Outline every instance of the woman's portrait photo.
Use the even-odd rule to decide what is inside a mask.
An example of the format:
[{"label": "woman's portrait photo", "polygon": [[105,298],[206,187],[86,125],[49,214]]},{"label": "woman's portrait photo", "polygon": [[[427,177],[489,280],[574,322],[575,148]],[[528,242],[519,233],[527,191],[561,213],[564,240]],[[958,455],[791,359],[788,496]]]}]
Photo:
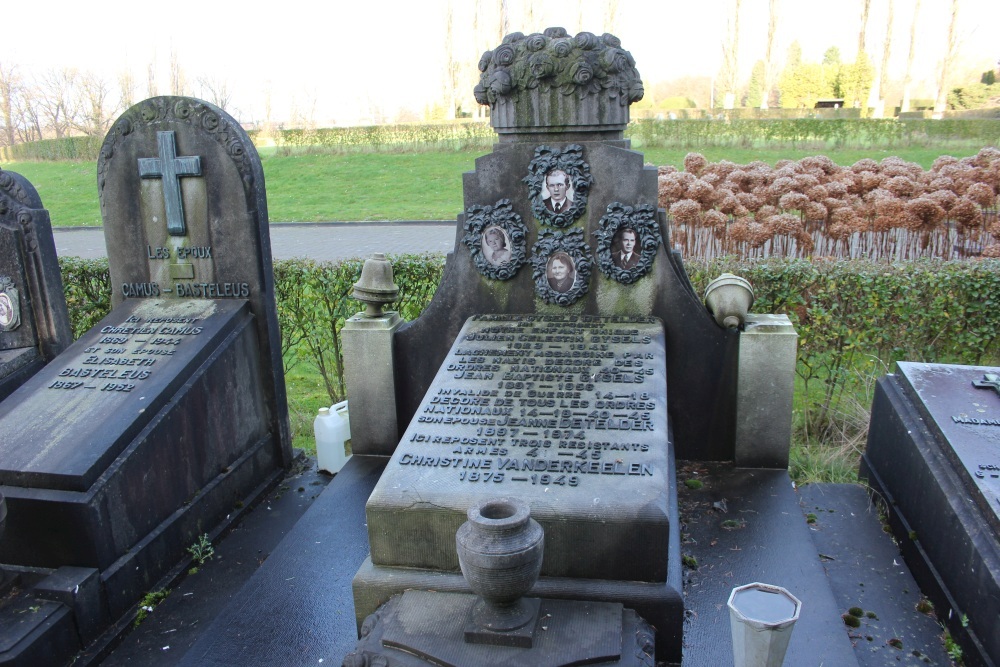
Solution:
[{"label": "woman's portrait photo", "polygon": [[6,292],[0,292],[0,328],[5,329],[12,327],[15,321],[15,312],[14,305]]},{"label": "woman's portrait photo", "polygon": [[506,232],[501,228],[497,226],[490,226],[484,232],[482,238],[482,251],[487,261],[494,266],[501,266],[511,261],[512,254],[510,249],[511,245],[510,240]]},{"label": "woman's portrait photo", "polygon": [[573,287],[576,277],[576,272],[573,260],[566,252],[558,252],[548,259],[546,271],[549,286],[555,291],[561,293],[566,293]]}]

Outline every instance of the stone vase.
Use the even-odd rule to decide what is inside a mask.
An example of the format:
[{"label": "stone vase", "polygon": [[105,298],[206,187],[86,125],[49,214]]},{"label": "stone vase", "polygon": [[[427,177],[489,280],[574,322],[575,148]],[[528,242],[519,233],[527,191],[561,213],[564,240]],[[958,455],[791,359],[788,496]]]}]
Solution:
[{"label": "stone vase", "polygon": [[467,511],[468,521],[461,526],[456,535],[456,544],[461,570],[470,588],[483,599],[474,609],[474,620],[482,627],[497,632],[509,631],[524,626],[534,615],[533,608],[521,599],[533,586],[539,575],[543,557],[544,540],[542,527],[530,517],[530,510],[527,504],[516,498],[483,499]]}]

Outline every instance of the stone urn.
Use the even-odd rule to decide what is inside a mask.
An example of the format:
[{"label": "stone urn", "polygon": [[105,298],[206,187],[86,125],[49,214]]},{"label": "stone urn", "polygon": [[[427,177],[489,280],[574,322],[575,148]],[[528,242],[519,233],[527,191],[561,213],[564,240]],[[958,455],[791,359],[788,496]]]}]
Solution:
[{"label": "stone urn", "polygon": [[494,498],[481,500],[467,511],[468,521],[457,530],[456,544],[461,570],[471,589],[482,598],[473,608],[473,620],[481,627],[494,632],[506,632],[525,626],[534,616],[536,607],[525,603],[522,598],[533,586],[539,575],[543,557],[544,538],[541,526],[530,517],[530,510],[526,502],[513,498]]}]

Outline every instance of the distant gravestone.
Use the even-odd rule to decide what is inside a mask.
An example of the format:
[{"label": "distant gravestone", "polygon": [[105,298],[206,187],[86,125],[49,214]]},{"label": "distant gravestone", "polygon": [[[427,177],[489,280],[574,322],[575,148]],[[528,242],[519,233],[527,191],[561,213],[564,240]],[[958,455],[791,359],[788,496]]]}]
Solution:
[{"label": "distant gravestone", "polygon": [[975,651],[984,664],[1000,664],[1000,636],[997,632],[997,621],[1000,617],[1000,368],[900,362],[896,372],[879,380],[874,398],[867,448],[862,460],[861,476],[884,498],[902,551],[922,590],[931,597],[940,618],[948,621],[950,632],[965,646]]},{"label": "distant gravestone", "polygon": [[0,171],[0,400],[5,398],[72,342],[72,333],[48,214],[34,188],[24,177],[9,171]]},{"label": "distant gravestone", "polygon": [[27,567],[54,568],[70,565],[97,569],[110,621],[121,615],[176,565],[199,535],[232,520],[276,479],[292,459],[273,288],[263,173],[255,149],[236,121],[215,106],[188,98],[164,97],[147,100],[126,111],[113,125],[103,145],[97,167],[113,292],[113,311],[0,405],[0,484],[9,506],[7,529],[0,547],[0,561]]}]

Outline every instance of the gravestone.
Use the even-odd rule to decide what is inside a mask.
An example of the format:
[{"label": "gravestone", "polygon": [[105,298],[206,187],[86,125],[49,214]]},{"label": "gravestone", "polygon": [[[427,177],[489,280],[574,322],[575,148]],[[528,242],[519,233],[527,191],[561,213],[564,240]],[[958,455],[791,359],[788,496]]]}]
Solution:
[{"label": "gravestone", "polygon": [[24,177],[9,171],[0,171],[0,401],[5,398],[72,342],[72,332],[48,214],[34,188]]},{"label": "gravestone", "polygon": [[968,653],[985,664],[1000,664],[1000,515],[1000,368],[899,362],[895,373],[879,379],[874,399],[867,448],[862,460],[861,475],[886,502],[894,535],[918,583],[934,603],[937,614]]},{"label": "gravestone", "polygon": [[112,312],[0,405],[0,489],[8,500],[8,523],[0,548],[0,562],[27,568],[76,568],[94,574],[100,601],[94,614],[105,624],[125,614],[145,592],[156,589],[202,534],[220,531],[277,480],[292,459],[273,289],[263,174],[254,146],[235,120],[213,105],[187,98],[163,97],[144,101],[125,112],[108,131],[98,162],[98,179],[114,295]]},{"label": "gravestone", "polygon": [[[355,609],[359,630],[383,613],[377,608],[406,589],[468,592],[458,568],[454,536],[468,508],[486,497],[513,494],[529,503],[533,517],[545,528],[546,552],[532,597],[624,604],[655,627],[656,659],[680,661],[683,608],[674,455],[703,460],[734,460],[738,332],[717,325],[693,290],[679,256],[671,251],[665,213],[657,208],[657,173],[624,139],[629,104],[643,95],[634,61],[616,37],[551,28],[540,34],[513,33],[481,59],[477,99],[491,108],[491,122],[500,137],[492,153],[477,159],[475,171],[464,174],[464,209],[438,291],[420,318],[393,333],[394,386],[380,391],[394,397],[399,425],[409,424],[398,443],[366,453],[393,454],[366,507],[371,554],[354,579]],[[348,395],[379,396],[377,387],[354,384]]]}]

